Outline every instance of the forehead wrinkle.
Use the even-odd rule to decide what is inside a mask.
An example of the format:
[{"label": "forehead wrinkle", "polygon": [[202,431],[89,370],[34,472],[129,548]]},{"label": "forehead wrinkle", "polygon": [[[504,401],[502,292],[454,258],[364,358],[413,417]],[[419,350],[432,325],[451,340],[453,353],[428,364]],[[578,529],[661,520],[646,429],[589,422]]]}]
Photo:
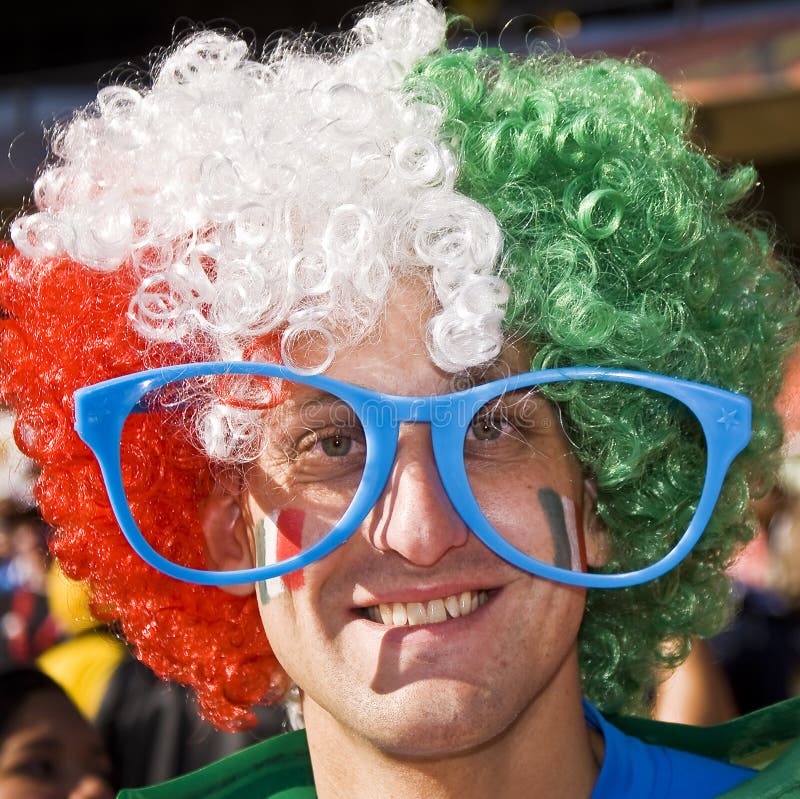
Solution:
[{"label": "forehead wrinkle", "polygon": [[[352,350],[347,359],[336,359],[329,371],[336,380],[372,389],[377,377],[389,378],[390,388],[382,387],[380,392],[402,396],[425,396],[459,391],[474,385],[478,385],[527,371],[530,366],[530,357],[512,344],[504,348],[498,356],[486,363],[452,372],[446,371],[435,365],[427,353],[412,347],[409,351],[393,347],[388,351],[381,352],[380,347],[364,349],[364,353],[370,357],[359,359],[356,354],[359,348]],[[434,368],[440,379],[441,387],[436,391],[415,389],[417,379],[409,362],[415,355],[424,358],[425,362]],[[347,377],[340,377],[337,367],[347,369]],[[371,357],[375,353],[382,356],[377,362]],[[426,379],[421,376],[420,383]]]},{"label": "forehead wrinkle", "polygon": [[346,346],[346,339],[340,339],[341,346],[326,373],[335,379],[398,396],[427,396],[454,392],[478,384],[519,372],[527,371],[530,365],[529,348],[515,336],[509,334],[500,353],[489,362],[452,371],[437,365],[429,349],[429,323],[440,307],[428,279],[403,277],[399,279],[389,295],[378,324],[364,340],[352,346]]}]

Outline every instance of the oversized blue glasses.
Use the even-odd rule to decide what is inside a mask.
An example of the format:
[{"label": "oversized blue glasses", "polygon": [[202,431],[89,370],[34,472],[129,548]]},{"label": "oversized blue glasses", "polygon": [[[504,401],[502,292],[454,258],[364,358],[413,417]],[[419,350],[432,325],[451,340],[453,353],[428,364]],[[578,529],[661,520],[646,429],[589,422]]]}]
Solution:
[{"label": "oversized blue glasses", "polygon": [[[76,391],[76,430],[96,455],[116,518],[134,550],[150,565],[177,579],[209,585],[231,585],[285,575],[326,556],[364,524],[387,489],[404,423],[428,425],[433,456],[445,493],[468,529],[498,556],[530,574],[582,587],[626,587],[657,578],[678,564],[692,550],[709,520],[729,465],[750,439],[751,406],[747,398],[718,388],[659,375],[614,369],[576,367],[523,373],[448,394],[417,397],[387,395],[318,375],[301,375],[281,365],[236,362],[182,365],[150,370],[99,383]],[[648,562],[631,562],[618,555],[613,534],[595,548],[604,552],[595,572],[588,569],[580,514],[557,476],[564,473],[568,449],[555,406],[542,394],[611,386],[624,387],[623,401],[646,398],[645,406],[661,426],[670,418],[664,437],[694,435],[705,438],[705,462],[692,464],[696,492],[675,509],[674,527]],[[255,569],[224,569],[200,556],[185,561],[159,544],[159,530],[138,520],[124,475],[128,444],[143,413],[162,413],[177,435],[190,435],[212,455],[242,460],[247,489],[265,513],[254,534]],[[640,477],[643,504],[678,465],[664,464],[665,474]]]}]

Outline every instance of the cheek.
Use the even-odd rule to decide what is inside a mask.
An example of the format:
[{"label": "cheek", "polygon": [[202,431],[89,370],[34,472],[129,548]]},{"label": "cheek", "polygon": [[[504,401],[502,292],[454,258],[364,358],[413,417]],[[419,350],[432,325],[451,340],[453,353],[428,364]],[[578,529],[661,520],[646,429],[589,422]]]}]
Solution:
[{"label": "cheek", "polygon": [[502,479],[493,475],[472,482],[473,492],[484,515],[495,530],[512,545],[527,555],[547,564],[574,571],[585,571],[586,558],[581,527],[582,515],[580,506],[575,500],[574,482],[557,475],[527,473],[525,480],[513,475]]},{"label": "cheek", "polygon": [[19,799],[19,797],[33,797],[33,799],[40,799],[40,795],[37,791],[37,787],[36,783],[28,779],[11,775],[5,775],[0,772],[0,799]]},{"label": "cheek", "polygon": [[[326,578],[325,569],[319,569],[320,563],[315,563],[303,570],[301,587],[294,587],[295,583],[290,580],[288,586],[282,578],[261,582],[273,585],[257,586],[258,605],[262,624],[273,653],[292,681],[305,685],[308,681],[308,674],[314,671],[327,648],[329,637],[324,618],[318,609],[318,593]],[[266,595],[268,587],[271,594]]]},{"label": "cheek", "polygon": [[556,662],[560,662],[564,655],[575,647],[575,643],[585,610],[586,589],[534,578],[530,590],[527,611],[529,619],[527,630],[529,652],[526,657],[534,658],[532,662],[550,657]]},{"label": "cheek", "polygon": [[298,679],[298,667],[302,660],[304,644],[304,637],[298,632],[298,615],[294,607],[291,593],[284,591],[281,595],[274,597],[266,603],[259,601],[259,606],[261,621],[272,651],[278,662],[292,681]]}]

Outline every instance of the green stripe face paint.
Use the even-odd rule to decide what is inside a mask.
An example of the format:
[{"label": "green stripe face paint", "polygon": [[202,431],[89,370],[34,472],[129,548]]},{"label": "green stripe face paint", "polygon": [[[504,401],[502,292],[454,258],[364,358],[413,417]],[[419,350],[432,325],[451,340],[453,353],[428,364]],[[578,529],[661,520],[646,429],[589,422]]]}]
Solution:
[{"label": "green stripe face paint", "polygon": [[543,488],[538,490],[538,499],[547,520],[553,542],[553,565],[561,568],[573,570],[581,570],[580,541],[579,537],[575,505],[571,499],[560,495],[554,490],[550,488]]}]

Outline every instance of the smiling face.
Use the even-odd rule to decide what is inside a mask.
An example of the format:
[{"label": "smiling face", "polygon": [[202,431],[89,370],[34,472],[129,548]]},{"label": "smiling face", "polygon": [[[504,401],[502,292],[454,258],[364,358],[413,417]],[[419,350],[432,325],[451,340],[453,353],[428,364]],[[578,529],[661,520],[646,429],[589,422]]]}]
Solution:
[{"label": "smiling face", "polygon": [[[432,454],[428,424],[401,425],[396,461],[382,496],[350,541],[285,581],[258,588],[263,623],[277,658],[303,691],[306,719],[316,715],[390,752],[427,756],[474,747],[502,733],[545,694],[577,697],[578,678],[575,640],[583,611],[583,592],[520,572],[492,553],[468,530],[445,494]],[[582,484],[580,468],[570,452],[553,410],[539,400],[536,410],[535,458],[522,462],[502,423],[479,418],[469,426],[464,458],[480,459],[485,448],[500,445],[513,454],[503,475],[479,463],[476,478],[512,543],[538,538],[553,560],[561,526],[573,527],[564,508],[580,511]],[[263,560],[259,537],[265,533],[275,546],[295,546],[303,534],[316,538],[329,525],[340,494],[351,495],[347,475],[317,492],[308,476],[363,457],[363,439],[338,433],[296,445],[303,457],[303,481],[286,481],[292,459],[270,461],[268,454],[245,473],[244,516],[257,537],[250,550],[253,561]],[[433,366],[425,348],[426,300],[419,287],[400,288],[386,316],[383,337],[338,354],[327,374],[337,379],[391,394],[432,395],[453,391],[453,376]],[[509,347],[494,368],[502,373],[526,372],[530,358]]]}]

